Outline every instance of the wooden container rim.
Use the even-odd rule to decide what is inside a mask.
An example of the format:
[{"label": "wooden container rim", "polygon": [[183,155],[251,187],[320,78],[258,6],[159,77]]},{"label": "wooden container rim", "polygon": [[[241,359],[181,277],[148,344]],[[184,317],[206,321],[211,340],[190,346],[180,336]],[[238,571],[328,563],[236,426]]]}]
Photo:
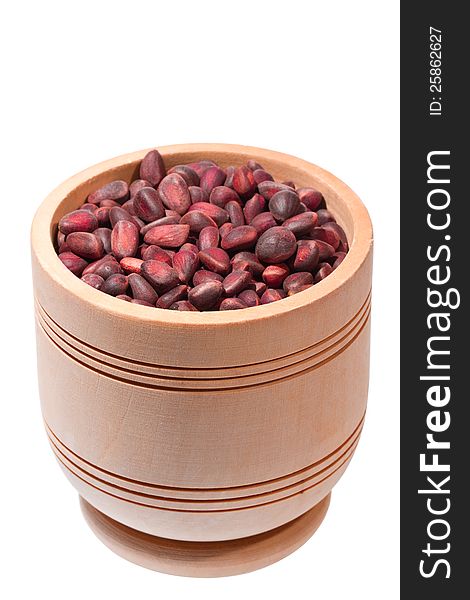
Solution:
[{"label": "wooden container rim", "polygon": [[352,278],[366,259],[373,241],[372,226],[367,210],[357,195],[343,182],[325,169],[301,159],[284,153],[250,146],[212,143],[194,143],[157,147],[164,159],[175,154],[191,154],[194,161],[212,153],[225,153],[229,156],[237,155],[244,161],[253,158],[261,163],[274,161],[293,169],[304,171],[313,176],[325,186],[335,191],[345,208],[350,214],[354,229],[349,251],[345,259],[337,269],[323,281],[303,292],[273,303],[234,311],[190,312],[153,308],[122,301],[99,291],[86,284],[64,267],[55,250],[51,235],[54,215],[62,202],[74,189],[85,182],[98,177],[104,172],[112,171],[124,165],[137,164],[150,149],[146,149],[121,155],[94,165],[65,180],[49,194],[40,206],[34,218],[31,233],[31,243],[37,258],[49,276],[61,287],[79,297],[85,303],[96,309],[103,310],[110,314],[153,324],[170,324],[200,327],[222,326],[271,318],[313,303],[334,292]]}]

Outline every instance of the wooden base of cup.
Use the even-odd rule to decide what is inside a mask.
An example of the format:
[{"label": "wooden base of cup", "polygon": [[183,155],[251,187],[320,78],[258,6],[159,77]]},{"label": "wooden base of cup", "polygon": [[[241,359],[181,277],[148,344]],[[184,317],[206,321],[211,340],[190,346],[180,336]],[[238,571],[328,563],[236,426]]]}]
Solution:
[{"label": "wooden base of cup", "polygon": [[217,542],[188,542],[157,537],[135,530],[112,519],[99,511],[81,497],[80,502],[83,514],[88,524],[97,537],[109,548],[118,555],[134,563],[149,569],[173,575],[197,577],[217,577],[235,575],[249,572],[262,568],[280,560],[293,552],[306,542],[314,533],[322,522],[328,509],[331,493],[301,516],[279,527],[257,535],[239,539]]}]

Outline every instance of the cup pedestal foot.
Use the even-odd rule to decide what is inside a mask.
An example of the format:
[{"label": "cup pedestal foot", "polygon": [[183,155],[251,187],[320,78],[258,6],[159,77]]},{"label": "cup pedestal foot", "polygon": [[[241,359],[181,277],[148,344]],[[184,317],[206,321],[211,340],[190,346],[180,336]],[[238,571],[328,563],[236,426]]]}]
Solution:
[{"label": "cup pedestal foot", "polygon": [[246,573],[269,565],[287,556],[304,544],[315,532],[323,520],[328,509],[331,493],[304,514],[285,524],[269,531],[245,538],[215,542],[192,542],[162,538],[135,530],[112,519],[99,511],[82,498],[80,498],[81,509],[88,524],[98,538],[109,548],[121,557],[146,568],[173,575],[197,577],[219,577]]}]

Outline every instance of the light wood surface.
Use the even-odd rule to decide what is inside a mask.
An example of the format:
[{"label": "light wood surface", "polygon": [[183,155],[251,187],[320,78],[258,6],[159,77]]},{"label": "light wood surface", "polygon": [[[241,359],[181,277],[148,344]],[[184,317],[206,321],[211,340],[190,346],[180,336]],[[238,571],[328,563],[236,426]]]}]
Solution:
[{"label": "light wood surface", "polygon": [[276,303],[237,311],[190,313],[153,309],[120,301],[87,286],[63,267],[51,244],[60,216],[82,204],[87,194],[109,180],[134,178],[146,150],[112,159],[76,175],[53,191],[39,209],[32,227],[32,249],[37,331],[39,384],[43,414],[52,449],[69,480],[87,502],[114,521],[148,535],[189,542],[212,543],[260,534],[294,520],[324,500],[348,465],[359,438],[366,407],[368,382],[372,251],[372,230],[367,211],[354,193],[341,181],[315,165],[281,153],[241,146],[201,144],[159,148],[167,166],[210,157],[224,166],[254,158],[277,178],[320,188],[337,220],[345,229],[352,248],[343,263],[325,280],[306,291]]},{"label": "light wood surface", "polygon": [[329,494],[320,503],[296,519],[277,528],[255,536],[222,542],[183,542],[152,536],[127,527],[101,513],[81,498],[82,511],[91,529],[102,542],[117,554],[130,561],[153,570],[175,575],[197,577],[217,577],[241,574],[262,568],[282,559],[293,552],[308,540],[317,529],[325,517],[330,500]]}]

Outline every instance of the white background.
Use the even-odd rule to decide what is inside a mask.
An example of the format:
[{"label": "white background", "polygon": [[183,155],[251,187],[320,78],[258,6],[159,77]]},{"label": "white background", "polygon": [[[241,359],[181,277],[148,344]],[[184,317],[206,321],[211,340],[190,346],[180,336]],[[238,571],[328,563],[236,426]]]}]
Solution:
[{"label": "white background", "polygon": [[[0,211],[2,401],[1,418],[1,541],[3,574],[0,583],[3,598],[174,598],[204,599],[269,597],[275,599],[288,597],[398,599],[398,240],[398,178],[398,2],[350,1],[177,1],[51,2],[5,2],[0,16],[2,188]],[[30,220],[43,197],[64,179],[90,165],[119,154],[151,146],[198,141],[239,143],[270,148],[299,156],[333,171],[357,192],[371,212],[376,237],[372,355],[369,409],[362,440],[350,467],[333,492],[331,507],[322,527],[299,551],[277,564],[249,575],[213,580],[177,578],[145,570],[116,557],[95,538],[82,520],[76,495],[55,462],[43,432],[36,384],[34,328],[28,240]]]}]

